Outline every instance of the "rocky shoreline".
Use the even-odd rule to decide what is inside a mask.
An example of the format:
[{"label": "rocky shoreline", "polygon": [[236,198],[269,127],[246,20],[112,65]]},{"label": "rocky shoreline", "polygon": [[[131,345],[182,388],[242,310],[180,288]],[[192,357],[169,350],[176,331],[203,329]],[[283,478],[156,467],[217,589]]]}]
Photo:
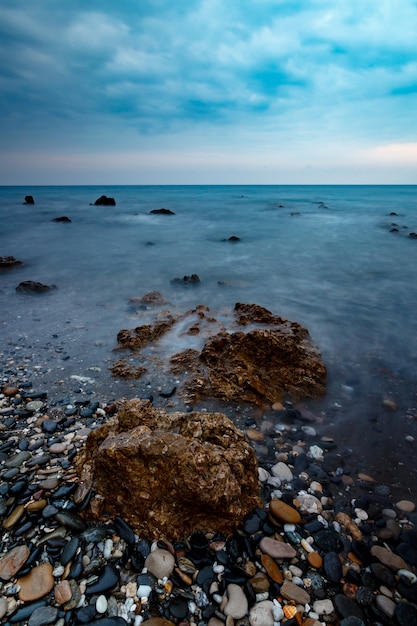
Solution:
[{"label": "rocky shoreline", "polygon": [[390,487],[357,470],[353,459],[339,453],[337,442],[320,435],[314,422],[288,404],[275,408],[277,420],[257,419],[255,412],[244,411],[239,425],[257,454],[262,505],[248,514],[232,536],[199,531],[174,542],[165,537],[154,541],[136,535],[125,520],[117,516],[100,523],[88,521],[82,516],[91,495],[81,490],[73,464],[89,433],[119,411],[120,403],[82,393],[76,402],[49,402],[48,393],[31,385],[30,372],[15,369],[3,374],[0,398],[0,515],[2,530],[0,549],[0,618],[4,624],[37,626],[74,624],[171,626],[190,624],[216,626],[258,626],[334,624],[344,626],[391,624],[410,626],[417,623],[417,541],[415,504],[406,498],[393,497]]}]

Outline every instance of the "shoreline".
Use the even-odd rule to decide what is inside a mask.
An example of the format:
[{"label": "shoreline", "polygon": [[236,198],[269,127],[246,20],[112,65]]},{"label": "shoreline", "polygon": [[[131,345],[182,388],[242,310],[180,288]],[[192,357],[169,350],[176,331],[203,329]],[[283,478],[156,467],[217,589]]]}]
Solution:
[{"label": "shoreline", "polygon": [[[197,579],[203,568],[198,561],[193,562],[195,582],[191,576],[188,584],[173,570],[164,582],[148,575],[149,598],[138,595],[138,579],[145,574],[137,564],[132,568],[132,544],[119,536],[124,532],[111,521],[102,525],[94,523],[87,528],[104,528],[106,540],[88,542],[79,539],[86,530],[79,518],[73,498],[73,487],[76,481],[72,463],[77,448],[84,444],[90,430],[107,419],[107,403],[121,398],[104,397],[87,382],[79,382],[78,393],[63,386],[55,389],[71,395],[73,403],[49,402],[48,391],[35,385],[37,369],[14,365],[2,374],[2,388],[15,386],[16,393],[1,397],[1,481],[8,488],[2,497],[2,554],[0,564],[10,550],[23,545],[34,547],[50,532],[64,527],[64,536],[55,540],[55,548],[45,552],[54,566],[53,589],[32,601],[19,601],[18,581],[25,566],[0,588],[9,610],[14,604],[9,623],[26,624],[26,618],[16,622],[18,612],[39,602],[56,612],[54,622],[35,622],[41,624],[54,623],[61,626],[60,620],[71,611],[71,623],[78,624],[75,615],[91,613],[91,623],[105,626],[147,623],[152,626],[156,614],[175,624],[207,624],[218,626],[232,623],[212,596],[226,597],[228,585],[246,586],[253,576],[261,578],[261,583],[253,582],[246,618],[257,605],[267,601],[271,626],[283,620],[281,613],[285,607],[297,606],[306,626],[326,623],[337,624],[343,619],[363,615],[363,624],[391,623],[398,606],[405,604],[417,621],[417,585],[413,578],[417,565],[417,551],[414,547],[414,525],[417,520],[413,498],[400,485],[394,488],[379,481],[376,474],[368,473],[355,456],[355,450],[340,450],[340,442],[322,433],[331,430],[331,424],[318,424],[307,411],[304,419],[294,419],[290,404],[279,411],[264,411],[250,407],[234,407],[226,413],[246,435],[258,458],[264,510],[249,514],[235,537],[246,537],[232,563],[230,538],[223,538],[226,565],[218,565],[217,553],[207,552],[204,562],[207,567],[220,569],[215,576],[220,584],[218,593],[206,594],[213,614],[204,619],[205,606],[199,606],[195,596],[205,585]],[[119,577],[110,590],[97,586],[97,593],[78,596],[75,588],[82,592],[89,577],[81,570],[63,566],[62,550],[75,538],[85,560],[97,560],[108,575],[116,569]],[[383,583],[375,574],[371,585],[364,583],[369,563],[381,564],[370,552],[373,545],[389,547],[393,555],[400,544],[404,567],[396,569],[382,564],[393,575]],[[275,582],[260,558],[260,537],[268,537],[292,546],[296,554],[289,559],[272,557],[284,577],[280,583]],[[282,502],[300,515],[300,520],[291,524],[268,514],[271,500]],[[189,559],[188,538],[184,542],[154,542],[154,548],[172,551],[177,566],[183,550]],[[76,582],[69,601],[77,605],[67,609],[57,601],[56,590],[68,579]],[[317,545],[317,528],[328,531],[328,541],[338,535],[337,549]],[[365,587],[372,592],[365,604],[347,591],[346,579],[358,589]],[[180,410],[177,397],[165,399],[155,393],[155,402],[168,410]],[[342,570],[336,575],[325,561],[329,553],[338,555]],[[234,582],[235,570],[247,565],[255,568],[252,577],[242,574]],[[20,465],[6,463],[25,449],[31,453]],[[321,559],[317,568],[309,564],[309,544]],[[312,508],[303,510],[299,503],[304,493],[311,496]],[[337,513],[344,513],[353,525],[342,526],[336,519]],[[293,597],[282,597],[282,585],[290,581]],[[97,597],[105,596],[106,610],[101,614],[96,607]],[[103,569],[98,568],[91,574],[99,583],[104,576]],[[321,444],[322,458],[307,455]],[[39,560],[26,567],[28,576],[43,561]],[[133,599],[126,591],[129,583],[137,584]],[[201,403],[195,410],[212,410],[211,403]],[[317,574],[322,582],[318,590],[311,586]],[[243,617],[232,616],[234,625],[244,624]],[[411,532],[410,544],[399,538]],[[45,507],[53,507],[50,516],[43,516]],[[178,603],[186,614],[176,617]],[[411,625],[416,621],[400,622],[397,615],[394,623]],[[23,480],[22,492],[12,486]],[[26,409],[29,401],[42,403]],[[357,528],[361,534],[361,540],[354,539]],[[278,465],[285,474],[277,477]],[[127,610],[128,605],[135,606],[135,613]],[[309,602],[306,595],[297,596],[297,590],[308,594]],[[32,502],[29,515],[25,505]],[[133,542],[135,546],[142,540],[136,537]],[[401,568],[410,574],[397,574]]]}]

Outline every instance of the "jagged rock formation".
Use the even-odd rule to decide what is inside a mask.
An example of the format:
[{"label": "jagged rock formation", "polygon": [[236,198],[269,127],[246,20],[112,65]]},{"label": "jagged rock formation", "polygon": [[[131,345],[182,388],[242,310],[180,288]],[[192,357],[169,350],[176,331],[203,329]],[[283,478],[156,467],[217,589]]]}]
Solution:
[{"label": "jagged rock formation", "polygon": [[161,409],[153,408],[149,401],[136,399],[125,402],[116,417],[90,433],[84,451],[76,461],[83,489],[92,488],[96,493],[86,514],[97,519],[104,519],[108,516],[120,516],[132,525],[137,533],[148,538],[181,538],[198,529],[232,533],[250,510],[261,505],[256,456],[245,437],[226,416],[220,413],[168,413]]}]

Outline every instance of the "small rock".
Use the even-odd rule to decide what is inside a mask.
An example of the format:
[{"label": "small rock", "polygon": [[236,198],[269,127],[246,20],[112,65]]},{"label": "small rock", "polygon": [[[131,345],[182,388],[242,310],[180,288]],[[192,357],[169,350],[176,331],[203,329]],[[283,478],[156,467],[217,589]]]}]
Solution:
[{"label": "small rock", "polygon": [[395,602],[386,596],[382,594],[378,594],[376,598],[376,605],[383,613],[389,617],[394,617],[395,610],[396,606]]},{"label": "small rock", "polygon": [[266,600],[261,602],[256,603],[250,610],[249,615],[249,622],[251,626],[274,626],[274,606],[273,602],[269,600]]},{"label": "small rock", "polygon": [[322,600],[318,600],[314,602],[313,607],[313,611],[319,615],[319,616],[324,615],[329,615],[334,611],[334,607],[332,601],[329,599],[324,599]]},{"label": "small rock", "polygon": [[153,574],[156,578],[161,579],[165,577],[170,577],[175,567],[175,559],[171,553],[161,548],[152,551],[147,557],[145,561],[145,566],[149,572]]},{"label": "small rock", "polygon": [[281,588],[281,594],[284,598],[288,600],[293,601],[297,604],[301,604],[303,605],[311,602],[309,593],[304,589],[293,583],[291,581],[285,580]]},{"label": "small rock", "polygon": [[415,505],[416,504],[411,501],[407,500],[402,500],[398,502],[397,502],[395,506],[402,512],[406,513],[415,511]]},{"label": "small rock", "polygon": [[275,519],[283,523],[297,524],[301,522],[301,517],[298,511],[294,508],[282,501],[277,499],[272,499],[269,504],[269,511]]},{"label": "small rock", "polygon": [[259,546],[262,551],[266,554],[275,559],[290,559],[295,557],[297,553],[295,549],[291,545],[281,541],[271,538],[273,537],[264,536],[260,541]]},{"label": "small rock", "polygon": [[43,597],[49,593],[54,588],[54,579],[52,574],[53,570],[53,566],[49,563],[44,563],[33,568],[30,573],[23,577],[18,579],[17,583],[20,587],[20,590],[18,594],[19,599],[23,602],[30,602]]},{"label": "small rock", "polygon": [[248,609],[248,601],[242,588],[236,584],[232,583],[227,586],[226,593],[224,597],[224,602],[222,602],[221,609],[226,616],[230,616],[235,620],[243,618],[247,613]]},{"label": "small rock", "polygon": [[0,579],[6,582],[12,579],[19,570],[24,564],[28,558],[30,553],[29,549],[25,544],[14,548],[0,559]]}]

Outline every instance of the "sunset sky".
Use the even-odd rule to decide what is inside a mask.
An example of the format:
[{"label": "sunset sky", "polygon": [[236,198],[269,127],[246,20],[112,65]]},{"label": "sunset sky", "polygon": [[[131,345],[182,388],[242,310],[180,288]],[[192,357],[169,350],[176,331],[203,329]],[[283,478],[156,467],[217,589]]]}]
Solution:
[{"label": "sunset sky", "polygon": [[165,0],[1,0],[0,13],[0,184],[348,184],[417,184],[417,0]]}]

